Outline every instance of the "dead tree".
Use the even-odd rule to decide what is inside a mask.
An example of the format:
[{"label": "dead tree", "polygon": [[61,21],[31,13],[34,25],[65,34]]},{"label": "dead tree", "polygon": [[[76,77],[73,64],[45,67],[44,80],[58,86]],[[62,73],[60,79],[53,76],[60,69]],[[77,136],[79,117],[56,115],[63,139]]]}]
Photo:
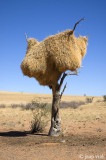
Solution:
[{"label": "dead tree", "polygon": [[52,86],[52,96],[53,94],[52,107],[51,122],[51,127],[49,131],[49,136],[59,136],[61,132],[61,119],[59,115],[59,106],[61,99],[66,87],[67,83],[65,85],[61,93],[60,92],[63,82],[66,76],[71,75],[77,75],[78,71],[77,73],[77,69],[74,73],[63,73],[63,75],[60,81],[60,83],[58,83],[54,86]]}]

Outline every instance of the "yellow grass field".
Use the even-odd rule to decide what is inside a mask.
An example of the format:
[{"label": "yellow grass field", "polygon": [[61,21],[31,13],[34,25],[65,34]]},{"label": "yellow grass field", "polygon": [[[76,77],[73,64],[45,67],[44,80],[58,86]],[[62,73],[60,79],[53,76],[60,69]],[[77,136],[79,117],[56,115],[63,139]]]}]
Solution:
[{"label": "yellow grass field", "polygon": [[103,97],[98,97],[94,96],[92,103],[85,103],[87,98],[91,98],[93,97],[81,96],[75,96],[63,95],[61,103],[64,102],[63,105],[66,103],[70,103],[73,101],[77,102],[82,101],[86,104],[84,104],[76,108],[68,107],[64,108],[60,108],[61,125],[62,129],[62,135],[59,137],[48,137],[47,135],[49,130],[50,124],[50,119],[51,115],[49,111],[47,118],[43,119],[48,122],[44,132],[40,134],[29,134],[31,123],[33,120],[33,111],[29,109],[30,110],[23,109],[20,107],[10,107],[14,104],[19,104],[17,105],[32,103],[32,101],[39,103],[50,103],[51,105],[52,100],[52,96],[50,95],[25,93],[7,92],[0,91],[0,160],[8,160],[6,159],[13,160],[11,159],[20,160],[42,160],[40,159],[47,160],[47,159],[54,160],[55,156],[59,160],[76,160],[81,159],[81,154],[84,160],[86,155],[94,157],[91,159],[96,159],[97,154],[99,158],[105,159],[106,143],[106,102],[103,101]]},{"label": "yellow grass field", "polygon": [[[33,100],[40,102],[44,102],[51,103],[52,99],[52,95],[50,94],[34,94],[30,93],[16,92],[12,92],[0,91],[0,104],[14,104],[27,103]],[[62,97],[62,101],[76,101],[85,100],[86,97],[82,96],[77,96],[67,95],[63,95]],[[97,97],[96,95],[94,98],[94,101],[103,100],[103,98],[99,96]],[[93,96],[88,96],[91,97]]]}]

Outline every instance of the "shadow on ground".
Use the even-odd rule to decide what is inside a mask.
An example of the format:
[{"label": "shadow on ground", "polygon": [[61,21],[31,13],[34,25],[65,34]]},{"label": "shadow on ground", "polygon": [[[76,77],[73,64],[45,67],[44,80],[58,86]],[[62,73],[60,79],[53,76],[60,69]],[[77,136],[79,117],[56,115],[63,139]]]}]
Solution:
[{"label": "shadow on ground", "polygon": [[0,136],[7,137],[22,137],[27,136],[27,133],[25,132],[15,131],[12,131],[8,132],[4,132],[0,133]]},{"label": "shadow on ground", "polygon": [[37,134],[31,134],[30,131],[22,131],[24,132],[18,131],[10,131],[8,132],[2,132],[1,131],[0,136],[5,137],[24,137],[28,135],[34,135],[38,136],[36,135],[41,136],[49,136],[46,134],[41,134],[35,133]]}]

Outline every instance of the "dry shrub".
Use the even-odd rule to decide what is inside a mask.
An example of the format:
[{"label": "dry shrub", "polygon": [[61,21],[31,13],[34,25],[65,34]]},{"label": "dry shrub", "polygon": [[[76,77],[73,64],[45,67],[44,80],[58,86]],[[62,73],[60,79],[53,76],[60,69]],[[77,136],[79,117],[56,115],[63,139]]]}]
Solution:
[{"label": "dry shrub", "polygon": [[21,104],[19,107],[24,110],[32,110],[32,111],[37,107],[35,105],[31,103],[26,103],[28,104]]},{"label": "dry shrub", "polygon": [[69,102],[61,102],[60,105],[61,108],[71,108],[75,109],[82,105],[86,104],[85,103],[84,101],[73,101]]},{"label": "dry shrub", "polygon": [[106,102],[106,95],[104,95],[103,98],[104,102]]},{"label": "dry shrub", "polygon": [[6,105],[4,104],[0,104],[0,108],[6,108]]},{"label": "dry shrub", "polygon": [[50,111],[51,106],[50,108],[51,105],[47,103],[41,103],[33,101],[32,102],[25,104],[11,104],[11,106],[9,107],[14,108],[20,108],[24,110],[32,110],[32,111],[36,109],[36,108],[47,109],[45,110]]},{"label": "dry shrub", "polygon": [[47,103],[42,103],[34,101],[30,102],[33,103],[31,104],[37,107],[37,108],[44,109],[47,111],[49,111],[51,108],[51,104]]},{"label": "dry shrub", "polygon": [[21,104],[11,104],[10,107],[15,109],[16,108],[20,108],[18,107],[22,108],[25,106]]},{"label": "dry shrub", "polygon": [[92,103],[94,98],[95,97],[87,97],[86,99],[86,103]]},{"label": "dry shrub", "polygon": [[36,108],[36,109],[33,113],[33,121],[31,123],[31,127],[30,125],[31,131],[31,133],[34,133],[43,132],[48,123],[48,121],[44,119],[46,118],[48,113],[46,109],[44,109]]},{"label": "dry shrub", "polygon": [[10,107],[15,109],[16,108],[20,108],[24,110],[24,109],[27,110],[31,109],[32,110],[36,108],[30,103],[26,103],[28,104],[11,104]]},{"label": "dry shrub", "polygon": [[27,40],[28,43],[26,55],[21,65],[21,69],[22,69],[24,75],[31,77],[33,77],[37,79],[41,85],[46,85],[51,86],[54,84],[56,84],[60,77],[62,73],[66,71],[66,70],[75,71],[76,69],[81,67],[81,61],[83,57],[84,57],[86,53],[87,43],[88,38],[80,36],[77,39],[74,35],[74,34],[73,30],[67,30],[65,31],[64,31],[55,35],[53,35],[40,42],[39,42],[35,39],[31,39]]}]

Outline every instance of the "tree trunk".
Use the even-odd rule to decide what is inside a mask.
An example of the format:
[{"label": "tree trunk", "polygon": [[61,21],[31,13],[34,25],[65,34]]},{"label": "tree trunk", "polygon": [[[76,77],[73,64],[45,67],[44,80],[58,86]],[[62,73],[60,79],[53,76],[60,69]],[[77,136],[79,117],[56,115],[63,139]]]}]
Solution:
[{"label": "tree trunk", "polygon": [[62,92],[61,93],[60,95],[60,90],[64,80],[66,76],[71,75],[77,75],[78,72],[77,71],[76,69],[74,73],[66,73],[64,72],[62,77],[61,78],[59,85],[57,81],[57,84],[49,87],[52,88],[52,93],[53,97],[52,106],[51,123],[51,126],[49,131],[49,135],[52,136],[59,136],[61,132],[61,119],[59,117],[59,106],[61,98],[66,87],[67,83],[65,85]]},{"label": "tree trunk", "polygon": [[49,136],[59,136],[61,131],[61,125],[60,127],[61,123],[61,119],[59,117],[59,110],[60,96],[59,89],[59,85],[57,84],[56,86],[52,87],[52,94],[53,96],[52,107],[51,122],[51,126],[49,132]]}]

